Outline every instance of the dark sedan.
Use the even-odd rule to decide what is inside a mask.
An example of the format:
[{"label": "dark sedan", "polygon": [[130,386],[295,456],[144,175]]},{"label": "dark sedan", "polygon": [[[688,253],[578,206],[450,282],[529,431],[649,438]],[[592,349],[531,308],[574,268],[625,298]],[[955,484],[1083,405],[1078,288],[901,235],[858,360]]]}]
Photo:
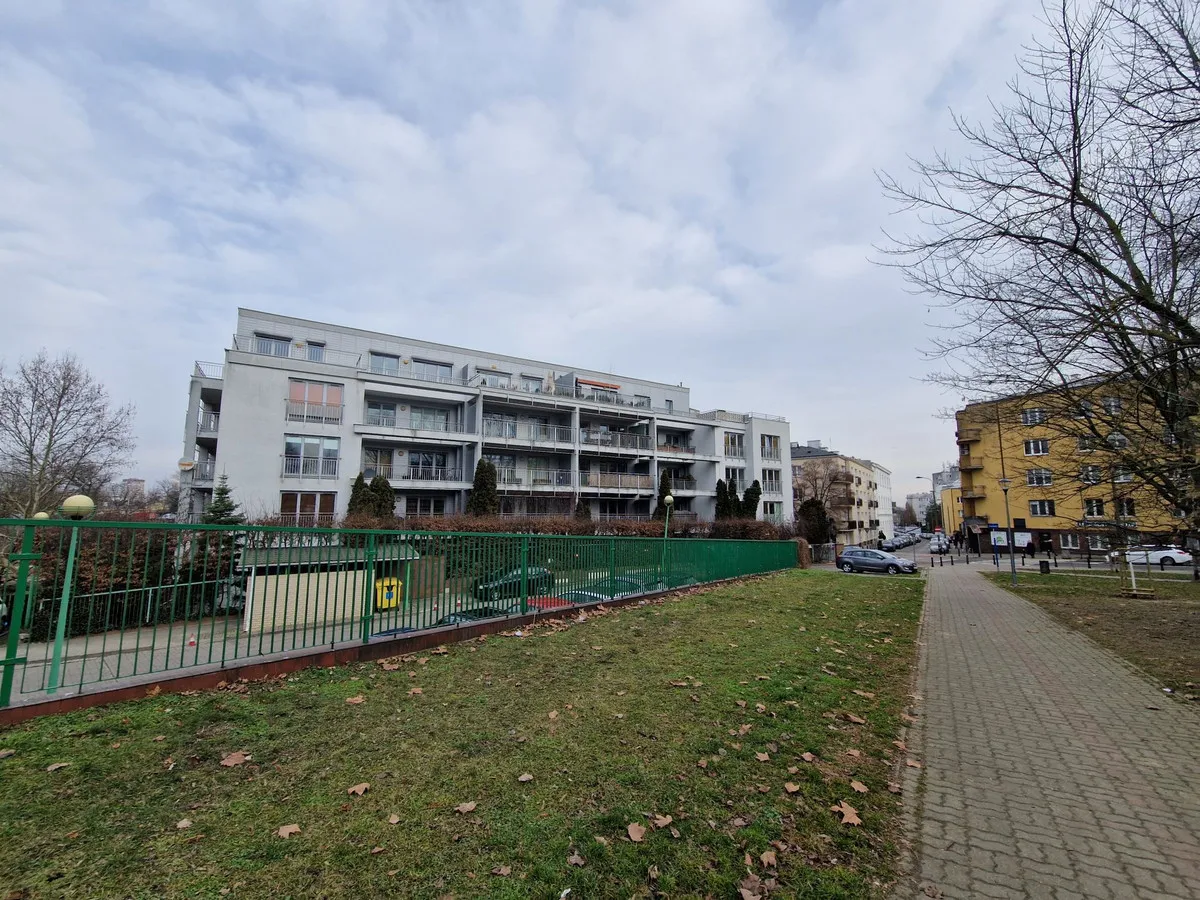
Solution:
[{"label": "dark sedan", "polygon": [[[480,600],[487,601],[521,597],[522,591],[522,568],[517,568],[498,574],[477,579],[472,589],[473,596]],[[527,585],[528,596],[548,595],[553,593],[555,584],[554,576],[548,569],[540,567],[532,567],[527,570]]]},{"label": "dark sedan", "polygon": [[848,547],[837,557],[836,564],[843,572],[883,572],[889,574],[915,574],[918,568],[913,562],[883,551],[863,548]]}]

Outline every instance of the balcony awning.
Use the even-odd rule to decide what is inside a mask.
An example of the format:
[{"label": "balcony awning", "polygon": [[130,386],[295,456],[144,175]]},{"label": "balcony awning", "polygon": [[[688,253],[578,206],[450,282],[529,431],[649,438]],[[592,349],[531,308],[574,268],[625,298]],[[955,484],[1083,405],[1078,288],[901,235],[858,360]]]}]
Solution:
[{"label": "balcony awning", "polygon": [[621,386],[617,384],[607,383],[601,381],[577,378],[577,383],[612,390],[619,391]]}]

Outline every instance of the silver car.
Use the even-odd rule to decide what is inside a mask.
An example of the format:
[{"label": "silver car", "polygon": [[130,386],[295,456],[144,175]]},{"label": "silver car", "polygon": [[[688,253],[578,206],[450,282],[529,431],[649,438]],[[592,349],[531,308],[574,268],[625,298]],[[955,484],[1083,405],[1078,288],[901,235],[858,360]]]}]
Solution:
[{"label": "silver car", "polygon": [[888,574],[913,574],[918,570],[914,562],[879,550],[853,547],[848,547],[837,557],[837,565],[843,572],[884,572]]}]

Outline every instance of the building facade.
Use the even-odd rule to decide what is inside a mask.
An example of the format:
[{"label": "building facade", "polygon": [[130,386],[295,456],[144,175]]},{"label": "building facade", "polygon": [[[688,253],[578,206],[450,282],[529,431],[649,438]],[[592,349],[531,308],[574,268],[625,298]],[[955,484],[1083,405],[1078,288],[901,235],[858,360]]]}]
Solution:
[{"label": "building facade", "polygon": [[[838,531],[837,543],[844,545],[875,547],[880,543],[880,532],[888,533],[882,520],[891,516],[882,515],[878,497],[877,463],[844,455],[824,447],[820,441],[810,441],[806,444],[791,444],[793,494],[797,504],[813,497],[822,500]],[[888,490],[890,496],[890,471],[882,469],[888,476]]]},{"label": "building facade", "polygon": [[[1081,412],[1079,428],[1055,419],[1055,415],[1031,401],[1006,400],[970,405],[956,413],[961,489],[962,528],[972,549],[990,552],[993,540],[1002,546],[1007,544],[1007,528],[1010,515],[1015,546],[1032,545],[1040,551],[1081,552],[1103,551],[1111,546],[1164,540],[1180,532],[1184,519],[1166,506],[1160,496],[1119,465],[1104,446],[1086,433],[1089,429]],[[1113,399],[1109,406],[1118,410],[1121,401]],[[1006,512],[1004,481],[1009,482]]]},{"label": "building facade", "polygon": [[893,504],[892,498],[891,471],[879,464],[872,462],[873,477],[875,485],[874,514],[873,518],[877,520],[878,530],[884,535],[884,539],[892,539],[895,535],[893,517],[891,512]]},{"label": "building facade", "polygon": [[392,483],[399,517],[442,516],[463,512],[477,462],[486,458],[496,464],[502,514],[513,516],[569,516],[581,498],[597,519],[648,517],[654,508],[660,472],[671,473],[675,516],[711,521],[715,512],[715,482],[722,477],[744,489],[756,478],[763,487],[758,517],[790,522],[793,499],[781,448],[789,446],[789,425],[783,417],[692,409],[687,388],[266,313],[243,309],[222,363],[196,362],[191,381],[181,472],[180,517],[196,520],[211,499],[215,479],[224,474],[247,515],[300,524],[329,523],[345,515],[353,478],[383,476]]}]

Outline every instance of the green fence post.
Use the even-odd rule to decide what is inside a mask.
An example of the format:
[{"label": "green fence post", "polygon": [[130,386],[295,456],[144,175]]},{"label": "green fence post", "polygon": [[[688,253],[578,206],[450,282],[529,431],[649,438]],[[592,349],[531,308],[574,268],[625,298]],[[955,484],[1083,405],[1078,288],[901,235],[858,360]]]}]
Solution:
[{"label": "green fence post", "polygon": [[521,614],[526,614],[528,610],[528,593],[529,581],[528,577],[529,565],[529,561],[530,539],[528,533],[521,536]]},{"label": "green fence post", "polygon": [[34,526],[26,525],[23,530],[22,544],[20,552],[9,556],[10,561],[16,561],[18,565],[13,606],[9,616],[9,632],[5,655],[2,665],[3,673],[0,679],[0,708],[7,707],[10,703],[16,665],[23,662],[25,658],[17,656],[20,638],[20,631],[24,621],[26,607],[33,604],[26,602],[27,586],[31,584],[30,573],[30,564],[33,560],[40,559],[41,555],[33,552],[35,530]]},{"label": "green fence post", "polygon": [[61,664],[73,582],[73,573],[77,552],[79,527],[72,527],[71,536],[60,604],[49,676],[46,690],[47,694],[56,694],[57,685]]},{"label": "green fence post", "polygon": [[362,640],[364,644],[369,642],[370,636],[375,585],[374,585],[377,550],[376,545],[376,536],[373,532],[368,536],[366,555],[366,566],[364,574],[363,605],[361,622]]}]

